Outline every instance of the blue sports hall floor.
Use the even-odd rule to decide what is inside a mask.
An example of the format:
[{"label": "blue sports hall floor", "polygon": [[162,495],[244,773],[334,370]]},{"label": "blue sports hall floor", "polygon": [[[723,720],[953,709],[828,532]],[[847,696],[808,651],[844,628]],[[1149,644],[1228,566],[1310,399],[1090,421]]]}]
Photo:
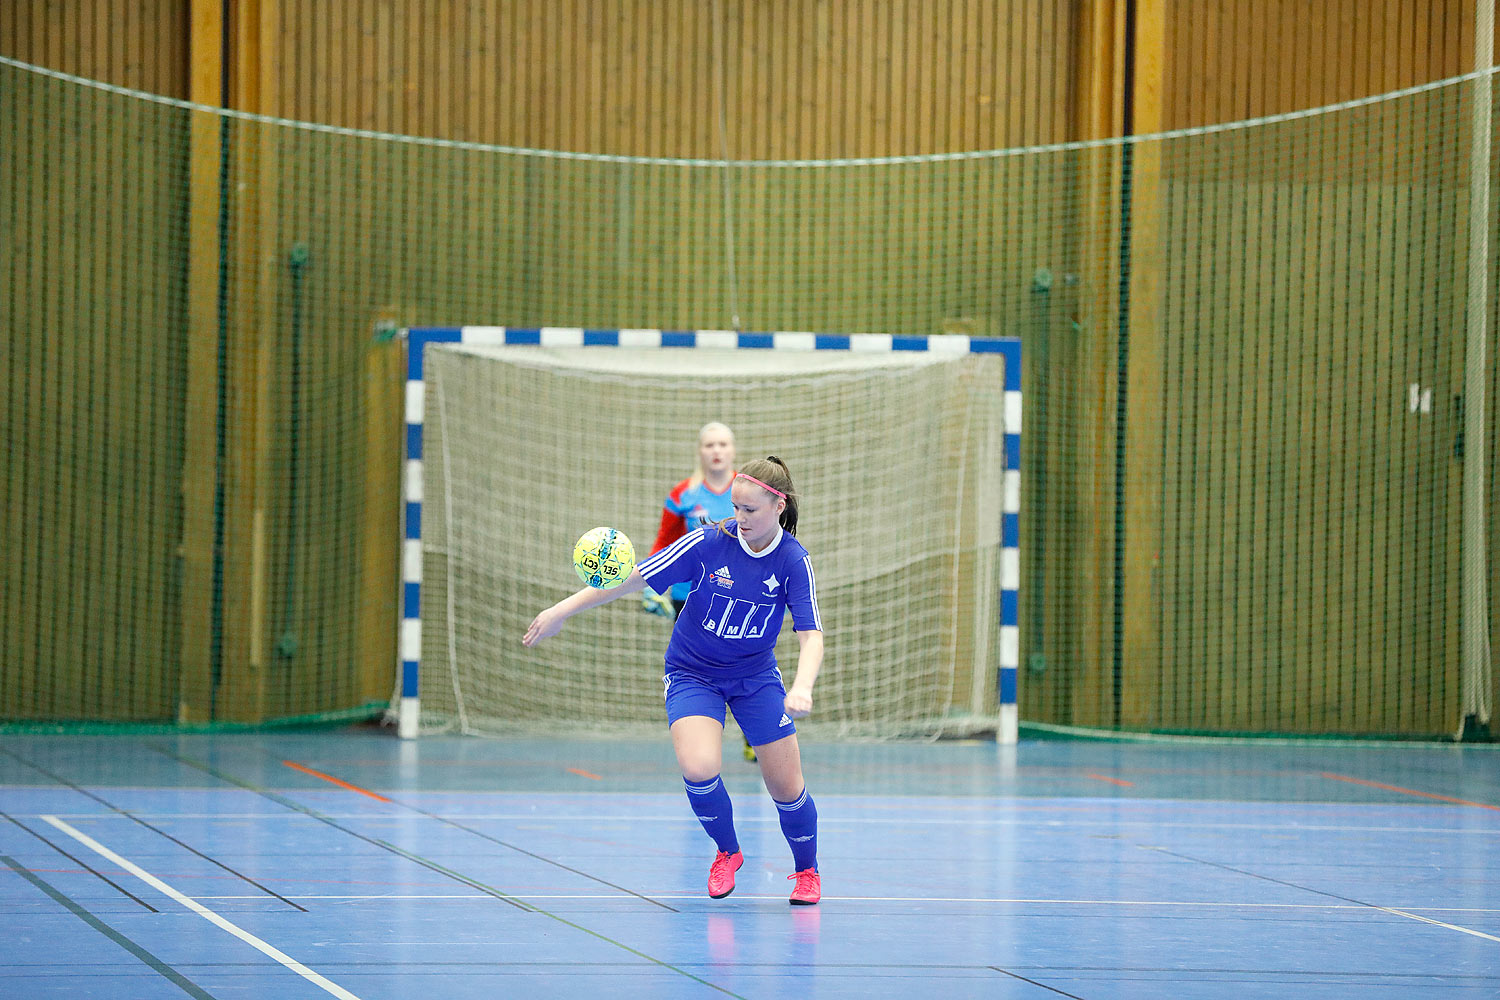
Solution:
[{"label": "blue sports hall floor", "polygon": [[734,895],[710,901],[702,889],[712,847],[688,808],[667,741],[396,739],[385,730],[357,729],[242,735],[0,735],[0,997],[201,998],[793,997],[1178,998],[1500,998],[1500,750],[1494,747],[1324,743],[1176,744],[1027,740],[1007,751],[985,742],[839,746],[806,741],[805,770],[820,813],[821,906],[788,906],[790,856],[755,768],[727,746],[725,771],[747,860]]}]

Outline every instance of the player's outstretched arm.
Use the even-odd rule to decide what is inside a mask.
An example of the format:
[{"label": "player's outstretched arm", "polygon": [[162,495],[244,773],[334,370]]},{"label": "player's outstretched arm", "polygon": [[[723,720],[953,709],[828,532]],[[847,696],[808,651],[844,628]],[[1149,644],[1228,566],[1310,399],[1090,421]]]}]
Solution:
[{"label": "player's outstretched arm", "polygon": [[620,585],[607,590],[591,587],[586,587],[541,612],[534,618],[522,639],[523,645],[529,647],[544,639],[560,632],[564,622],[576,613],[605,604],[620,597],[639,592],[646,588],[646,582],[638,570],[632,570],[630,576]]},{"label": "player's outstretched arm", "polygon": [[800,646],[796,675],[791,689],[787,692],[784,703],[788,713],[796,719],[811,713],[812,708],[812,690],[822,662],[824,650],[823,633],[817,630],[795,631]]}]

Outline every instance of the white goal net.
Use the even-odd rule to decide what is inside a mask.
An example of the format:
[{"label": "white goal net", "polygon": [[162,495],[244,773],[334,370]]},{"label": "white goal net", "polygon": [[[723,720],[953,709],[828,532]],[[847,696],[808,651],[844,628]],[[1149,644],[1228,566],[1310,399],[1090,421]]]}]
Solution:
[{"label": "white goal net", "polygon": [[[636,595],[573,617],[559,635],[528,650],[519,641],[533,615],[581,586],[571,566],[572,543],[584,530],[604,524],[625,531],[642,559],[652,546],[667,491],[695,469],[697,433],[710,420],[735,430],[739,462],[774,454],[785,460],[802,497],[798,533],[816,569],[827,651],[814,694],[814,713],[798,726],[832,736],[875,738],[977,734],[995,729],[1002,474],[1004,462],[1004,360],[1000,356],[757,350],[433,346],[426,352],[422,533],[421,730],[480,734],[652,732],[665,728],[660,675],[671,622],[644,612]],[[788,622],[776,653],[789,687],[796,667],[797,642]]]}]

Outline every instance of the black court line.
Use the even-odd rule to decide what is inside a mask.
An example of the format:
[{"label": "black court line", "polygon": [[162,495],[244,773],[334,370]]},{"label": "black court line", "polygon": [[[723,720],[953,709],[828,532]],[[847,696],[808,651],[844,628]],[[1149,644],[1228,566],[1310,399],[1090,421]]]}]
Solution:
[{"label": "black court line", "polygon": [[215,1000],[215,998],[144,948],[118,932],[44,880],[20,865],[18,861],[6,855],[0,855],[0,862],[12,871],[26,879],[58,903],[73,913],[100,933],[104,935],[190,995],[201,1000]]},{"label": "black court line", "polygon": [[152,746],[154,750],[178,762],[201,771],[224,782],[248,791],[323,823],[340,832],[402,857],[433,872],[444,876],[524,911],[534,912],[537,908],[496,888],[449,869],[434,861],[422,857],[378,838],[368,836],[347,827],[315,810],[263,788],[224,773],[209,765],[177,754],[165,748]]},{"label": "black court line", "polygon": [[1500,975],[1424,972],[1405,973],[1392,971],[1371,972],[1312,968],[1246,968],[1223,966],[1195,967],[1188,969],[1177,966],[1127,966],[1123,965],[1095,966],[1078,965],[1074,966],[1043,966],[1027,967],[1028,971],[1037,974],[1044,972],[1055,973],[1165,974],[1177,976],[1234,975],[1248,978],[1271,976],[1347,979],[1411,980],[1415,981],[1438,980],[1460,984],[1500,982]]},{"label": "black court line", "polygon": [[574,874],[674,913],[682,912],[666,903],[594,875],[533,852],[451,819],[391,797],[391,802],[418,814],[552,866]]},{"label": "black court line", "polygon": [[[528,850],[441,815],[381,793],[379,799],[402,807],[420,815],[534,859],[543,863],[574,874],[674,913],[682,912],[668,904],[597,876]],[[334,775],[326,775],[316,772],[322,776],[367,795],[375,794]]]},{"label": "black court line", "polygon": [[991,965],[987,967],[1000,973],[1068,998],[1072,1000],[1083,1000],[1085,999],[1076,995],[1026,977],[998,966]]},{"label": "black court line", "polygon": [[[572,867],[555,860],[522,848],[459,822],[387,795],[381,794],[381,799],[431,819],[557,868],[574,874],[674,913],[682,911],[663,902],[584,871]],[[343,779],[328,775],[351,788],[360,788]]]},{"label": "black court line", "polygon": [[424,810],[408,807],[423,815],[437,820],[455,828],[558,868],[578,875],[674,913],[682,912],[666,903],[604,879],[512,844],[447,818],[429,813]]},{"label": "black court line", "polygon": [[78,857],[40,833],[30,828],[15,817],[0,811],[0,818],[7,820],[38,839],[57,852],[149,911],[155,913],[160,912],[157,908],[129,891],[95,869]]},{"label": "black court line", "polygon": [[250,885],[302,912],[309,912],[306,908],[278,893],[254,879],[240,872],[126,810],[66,778],[7,749],[0,747],[0,751],[28,766],[52,780],[95,801],[119,815],[131,820]]},{"label": "black court line", "polygon": [[439,873],[526,911],[546,917],[728,996],[741,1000],[748,999],[725,988],[583,925],[509,895],[497,889],[378,838],[372,838],[348,828],[308,807],[237,777],[225,773],[209,765],[178,754],[168,748],[152,744],[150,748],[168,758],[201,771],[224,782],[254,793],[287,808],[317,820],[341,832],[403,857],[432,871]]},{"label": "black court line", "polygon": [[1233,873],[1337,900],[1375,911],[1398,916],[1484,938],[1495,941],[1495,936],[1429,918],[1400,908],[1385,906],[1250,871],[1230,865],[1194,857],[1157,846],[1136,844],[1140,849],[1152,851],[1183,860],[1216,868]]}]

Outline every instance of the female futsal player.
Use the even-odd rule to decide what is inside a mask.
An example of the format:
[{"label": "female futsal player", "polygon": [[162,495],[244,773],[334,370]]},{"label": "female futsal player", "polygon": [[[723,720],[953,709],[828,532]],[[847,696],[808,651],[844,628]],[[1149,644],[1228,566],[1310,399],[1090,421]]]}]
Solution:
[{"label": "female futsal player", "polygon": [[[785,464],[774,456],[748,463],[735,477],[732,487],[734,518],[699,528],[637,565],[625,583],[609,591],[586,587],[536,615],[521,642],[528,647],[557,633],[572,615],[650,586],[658,591],[683,580],[694,584],[675,626],[665,656],[665,702],[674,748],[692,808],[718,849],[708,875],[708,895],[719,899],[731,893],[743,858],[733,825],[732,804],[720,778],[726,704],[756,749],[765,785],[775,803],[794,861],[792,905],[817,904],[822,894],[816,859],[817,813],[805,786],[793,719],[811,712],[813,687],[823,656],[823,635],[810,559],[795,537],[799,501]],[[773,650],[788,609],[801,648],[792,690],[785,690]]]},{"label": "female futsal player", "polygon": [[[735,441],[733,431],[722,422],[710,422],[700,429],[697,442],[698,468],[691,476],[675,485],[665,499],[658,533],[649,554],[660,551],[687,533],[705,524],[733,517],[731,486],[734,477]],[[648,586],[642,595],[642,606],[647,612],[675,619],[682,611],[691,587],[687,581],[672,585],[668,594],[660,594]],[[744,737],[744,758],[754,763],[757,759],[749,738]]]}]

